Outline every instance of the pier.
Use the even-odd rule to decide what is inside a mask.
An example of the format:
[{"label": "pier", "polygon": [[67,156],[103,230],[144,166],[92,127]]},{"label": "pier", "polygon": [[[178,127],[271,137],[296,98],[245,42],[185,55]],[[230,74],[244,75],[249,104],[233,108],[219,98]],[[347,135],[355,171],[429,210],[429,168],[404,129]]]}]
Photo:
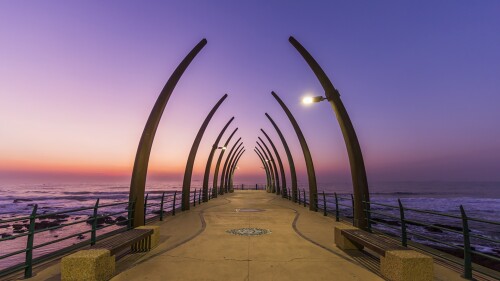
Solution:
[{"label": "pier", "polygon": [[[181,213],[153,223],[160,227],[160,244],[150,252],[127,254],[117,261],[115,276],[110,280],[333,280],[385,280],[380,274],[378,259],[374,254],[352,250],[343,252],[334,244],[334,226],[347,224],[343,222],[336,222],[333,216],[323,216],[321,212],[313,212],[299,205],[274,194],[259,190],[238,190]],[[31,280],[57,280],[61,279],[59,260],[34,268],[35,275]],[[460,273],[441,263],[434,262],[434,280],[463,280]],[[234,234],[229,231],[243,228],[255,228],[270,231],[264,234],[251,236]]]}]

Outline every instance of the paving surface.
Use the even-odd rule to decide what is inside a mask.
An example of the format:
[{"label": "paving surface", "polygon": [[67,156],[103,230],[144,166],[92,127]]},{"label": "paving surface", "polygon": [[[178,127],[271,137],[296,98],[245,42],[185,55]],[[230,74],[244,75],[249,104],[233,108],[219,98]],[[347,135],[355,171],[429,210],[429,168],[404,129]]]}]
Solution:
[{"label": "paving surface", "polygon": [[[304,207],[263,191],[236,191],[203,204],[157,224],[161,226],[161,244],[150,252],[128,255],[118,261],[116,275],[112,280],[116,281],[121,280],[384,280],[379,274],[378,260],[359,251],[345,252],[338,249],[333,242],[334,219],[311,211]],[[435,280],[463,280],[458,273],[436,264],[435,269]],[[57,264],[38,272],[33,280],[58,280],[59,268]]]}]

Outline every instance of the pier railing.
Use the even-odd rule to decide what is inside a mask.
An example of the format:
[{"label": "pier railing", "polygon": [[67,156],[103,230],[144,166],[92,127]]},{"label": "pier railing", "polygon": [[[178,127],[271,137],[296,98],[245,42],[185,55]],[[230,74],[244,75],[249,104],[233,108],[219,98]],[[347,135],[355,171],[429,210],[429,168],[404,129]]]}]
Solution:
[{"label": "pier railing", "polygon": [[257,184],[253,185],[247,184],[237,184],[232,186],[233,188],[233,190],[266,190],[266,186],[263,184]]},{"label": "pier railing", "polygon": [[[0,228],[13,227],[13,234],[3,234],[0,238],[0,264],[8,265],[0,268],[0,277],[24,270],[24,277],[29,279],[32,275],[32,269],[35,265],[88,245],[93,245],[97,242],[113,235],[131,229],[133,224],[133,212],[135,202],[124,201],[101,204],[99,199],[91,206],[71,209],[49,213],[40,213],[37,203],[34,205],[30,215],[4,219],[0,219]],[[144,204],[145,222],[150,223],[158,220],[162,221],[166,215],[174,215],[181,210],[181,192],[174,191],[150,193],[146,194]],[[202,203],[202,189],[196,189],[190,192],[190,203],[194,206]],[[11,250],[5,244],[14,240],[20,241],[19,245],[24,245]],[[34,255],[34,251],[40,249],[45,253]],[[44,242],[37,243],[39,237],[43,237]],[[65,231],[58,233],[54,232],[61,229]],[[18,257],[24,254],[23,258]]]},{"label": "pier railing", "polygon": [[[500,229],[500,222],[471,217],[467,215],[464,207],[460,204],[459,211],[455,214],[405,207],[399,198],[396,205],[393,205],[370,201],[362,201],[365,205],[364,211],[368,222],[368,231],[389,236],[400,241],[401,245],[405,247],[409,246],[435,254],[435,250],[425,246],[425,242],[431,243],[440,251],[450,252],[451,256],[439,255],[439,257],[453,263],[458,264],[463,268],[463,278],[472,279],[472,269],[494,278],[498,278],[498,273],[489,269],[491,265],[500,264],[500,258],[494,255],[478,251],[471,244],[479,245],[489,243],[500,245],[500,240],[494,237],[478,234],[485,226]],[[352,194],[327,193],[323,191],[318,194],[316,205],[318,210],[323,212],[324,216],[332,215],[338,221],[354,222],[354,199]],[[305,189],[297,189],[297,203],[305,207],[310,204],[309,198]],[[459,243],[452,244],[448,239],[440,239],[434,235],[426,234],[424,230],[446,237],[454,236]],[[430,223],[430,221],[446,221],[446,223]],[[287,199],[292,200],[290,191],[288,191]],[[476,262],[481,260],[480,265]]]}]

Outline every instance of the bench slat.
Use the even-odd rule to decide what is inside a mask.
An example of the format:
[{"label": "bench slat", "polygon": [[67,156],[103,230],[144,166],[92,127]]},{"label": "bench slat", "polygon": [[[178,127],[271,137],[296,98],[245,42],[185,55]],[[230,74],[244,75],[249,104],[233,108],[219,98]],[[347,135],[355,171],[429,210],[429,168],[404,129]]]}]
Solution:
[{"label": "bench slat", "polygon": [[342,230],[341,232],[343,236],[350,240],[354,242],[362,245],[372,250],[378,254],[385,257],[385,252],[391,250],[409,250],[408,248],[398,245],[391,241],[379,236],[362,230],[352,229]]},{"label": "bench slat", "polygon": [[147,237],[152,235],[153,230],[149,229],[132,229],[117,235],[106,240],[107,241],[99,242],[91,248],[98,249],[106,249],[110,250],[112,256],[113,255],[127,247],[132,245],[138,242]]}]

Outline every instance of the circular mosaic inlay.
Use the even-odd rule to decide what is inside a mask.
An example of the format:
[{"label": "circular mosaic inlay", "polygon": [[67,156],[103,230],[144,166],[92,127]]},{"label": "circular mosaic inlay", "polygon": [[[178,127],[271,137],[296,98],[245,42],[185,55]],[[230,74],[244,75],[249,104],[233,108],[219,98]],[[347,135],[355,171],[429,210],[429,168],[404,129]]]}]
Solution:
[{"label": "circular mosaic inlay", "polygon": [[262,212],[266,210],[261,209],[245,208],[239,208],[241,209],[235,209],[236,212]]},{"label": "circular mosaic inlay", "polygon": [[226,230],[226,232],[231,234],[245,236],[255,236],[267,234],[270,234],[271,232],[270,230],[257,228],[239,228],[241,229],[236,229]]}]

